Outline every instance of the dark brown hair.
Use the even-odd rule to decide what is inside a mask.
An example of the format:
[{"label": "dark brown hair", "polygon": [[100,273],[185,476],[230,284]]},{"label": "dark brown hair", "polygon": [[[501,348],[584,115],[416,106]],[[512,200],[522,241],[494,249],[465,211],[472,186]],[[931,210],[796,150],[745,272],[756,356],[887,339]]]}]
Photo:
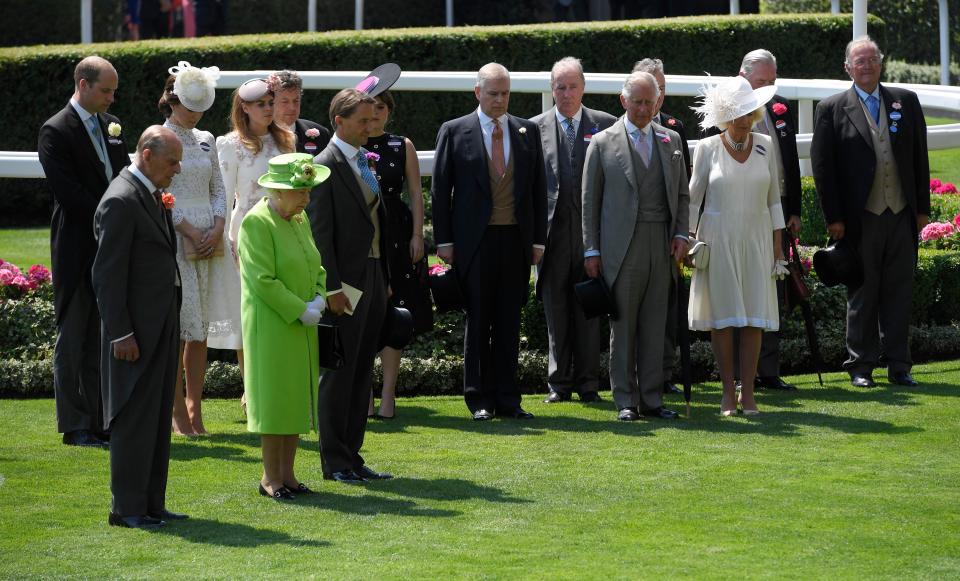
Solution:
[{"label": "dark brown hair", "polygon": [[171,104],[181,104],[178,97],[173,91],[174,84],[176,77],[175,75],[170,75],[165,82],[164,90],[158,102],[158,110],[164,117],[169,119],[173,112]]},{"label": "dark brown hair", "polygon": [[375,104],[375,99],[364,92],[351,88],[346,88],[337,93],[331,101],[329,112],[329,118],[332,128],[336,128],[335,118],[338,116],[346,118],[351,117],[359,105],[364,104]]}]

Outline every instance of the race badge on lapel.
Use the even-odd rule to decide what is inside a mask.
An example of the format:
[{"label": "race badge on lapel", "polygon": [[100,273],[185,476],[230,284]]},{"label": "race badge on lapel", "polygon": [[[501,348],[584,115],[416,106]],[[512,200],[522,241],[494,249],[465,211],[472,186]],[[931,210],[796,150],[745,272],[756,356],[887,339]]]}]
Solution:
[{"label": "race badge on lapel", "polygon": [[317,146],[315,143],[311,142],[305,142],[304,145],[304,149],[309,152],[313,152],[317,150]]}]

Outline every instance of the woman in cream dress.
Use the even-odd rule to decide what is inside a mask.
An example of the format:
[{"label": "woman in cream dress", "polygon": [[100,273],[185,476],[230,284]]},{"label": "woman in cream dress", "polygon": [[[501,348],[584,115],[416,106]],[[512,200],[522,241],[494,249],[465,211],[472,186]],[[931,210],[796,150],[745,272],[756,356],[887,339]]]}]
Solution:
[{"label": "woman in cream dress", "polygon": [[735,77],[707,90],[702,105],[696,109],[703,117],[702,128],[719,127],[724,133],[701,140],[695,149],[690,190],[690,230],[709,246],[710,257],[707,268],[693,271],[688,315],[690,330],[711,331],[711,339],[723,386],[721,414],[727,416],[737,413],[737,399],[734,381],[734,328],[740,328],[740,365],[742,385],[740,403],[745,414],[754,416],[758,412],[753,390],[762,332],[778,330],[779,320],[775,280],[786,272],[780,239],[784,223],[780,202],[778,170],[770,137],[749,131],[762,115],[762,107],[774,95],[775,87],[764,87],[754,91],[744,77]]},{"label": "woman in cream dress", "polygon": [[[226,231],[235,270],[237,266],[237,236],[242,220],[253,206],[267,195],[267,191],[258,185],[257,180],[268,171],[268,160],[281,154],[294,151],[295,139],[293,133],[275,124],[273,114],[274,92],[264,79],[253,79],[244,83],[233,92],[230,118],[232,131],[226,135],[217,138],[216,146],[227,199]],[[210,347],[225,349],[237,349],[240,370],[244,368],[242,345],[239,336],[234,344],[207,340]],[[235,317],[240,318],[239,284],[229,291],[235,294],[237,307]]]}]

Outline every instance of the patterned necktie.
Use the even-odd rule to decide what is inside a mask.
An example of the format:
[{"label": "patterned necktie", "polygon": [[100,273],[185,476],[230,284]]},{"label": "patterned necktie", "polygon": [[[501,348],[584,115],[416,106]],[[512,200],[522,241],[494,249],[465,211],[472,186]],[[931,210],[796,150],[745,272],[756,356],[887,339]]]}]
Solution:
[{"label": "patterned necktie", "polygon": [[492,133],[492,161],[494,170],[499,177],[504,177],[506,170],[506,166],[504,153],[503,132],[498,119],[493,119],[494,127]]},{"label": "patterned necktie", "polygon": [[573,157],[576,135],[576,131],[574,119],[571,117],[566,118],[565,139],[571,157]]},{"label": "patterned necktie", "polygon": [[366,156],[367,150],[361,147],[358,151],[357,162],[357,166],[360,172],[361,177],[370,188],[374,194],[380,194],[380,187],[377,179],[371,170]]},{"label": "patterned necktie", "polygon": [[869,95],[866,100],[867,107],[874,119],[877,124],[879,124],[879,100],[873,95]]},{"label": "patterned necktie", "polygon": [[643,131],[639,130],[636,132],[637,136],[635,142],[636,143],[635,147],[641,158],[645,166],[649,167],[651,153],[650,146],[650,139],[645,135]]}]

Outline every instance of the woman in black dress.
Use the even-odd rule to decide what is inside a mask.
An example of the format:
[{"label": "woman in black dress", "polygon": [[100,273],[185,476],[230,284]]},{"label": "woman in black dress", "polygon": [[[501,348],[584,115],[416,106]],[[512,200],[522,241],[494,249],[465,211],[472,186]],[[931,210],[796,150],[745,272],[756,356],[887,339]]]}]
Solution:
[{"label": "woman in black dress", "polygon": [[[392,306],[406,308],[413,316],[415,333],[422,333],[432,328],[433,322],[432,308],[427,287],[427,261],[424,255],[423,229],[424,207],[418,161],[414,144],[405,137],[386,132],[384,128],[393,112],[395,105],[392,95],[387,91],[376,96],[374,128],[364,147],[380,157],[374,163],[388,220],[387,260],[390,267],[392,295],[390,299]],[[402,352],[385,346],[380,353],[383,372],[383,385],[379,411],[375,415],[372,392],[368,415],[380,419],[392,419],[395,414],[395,401],[396,385]],[[409,208],[400,195],[405,188],[410,198]]]}]

